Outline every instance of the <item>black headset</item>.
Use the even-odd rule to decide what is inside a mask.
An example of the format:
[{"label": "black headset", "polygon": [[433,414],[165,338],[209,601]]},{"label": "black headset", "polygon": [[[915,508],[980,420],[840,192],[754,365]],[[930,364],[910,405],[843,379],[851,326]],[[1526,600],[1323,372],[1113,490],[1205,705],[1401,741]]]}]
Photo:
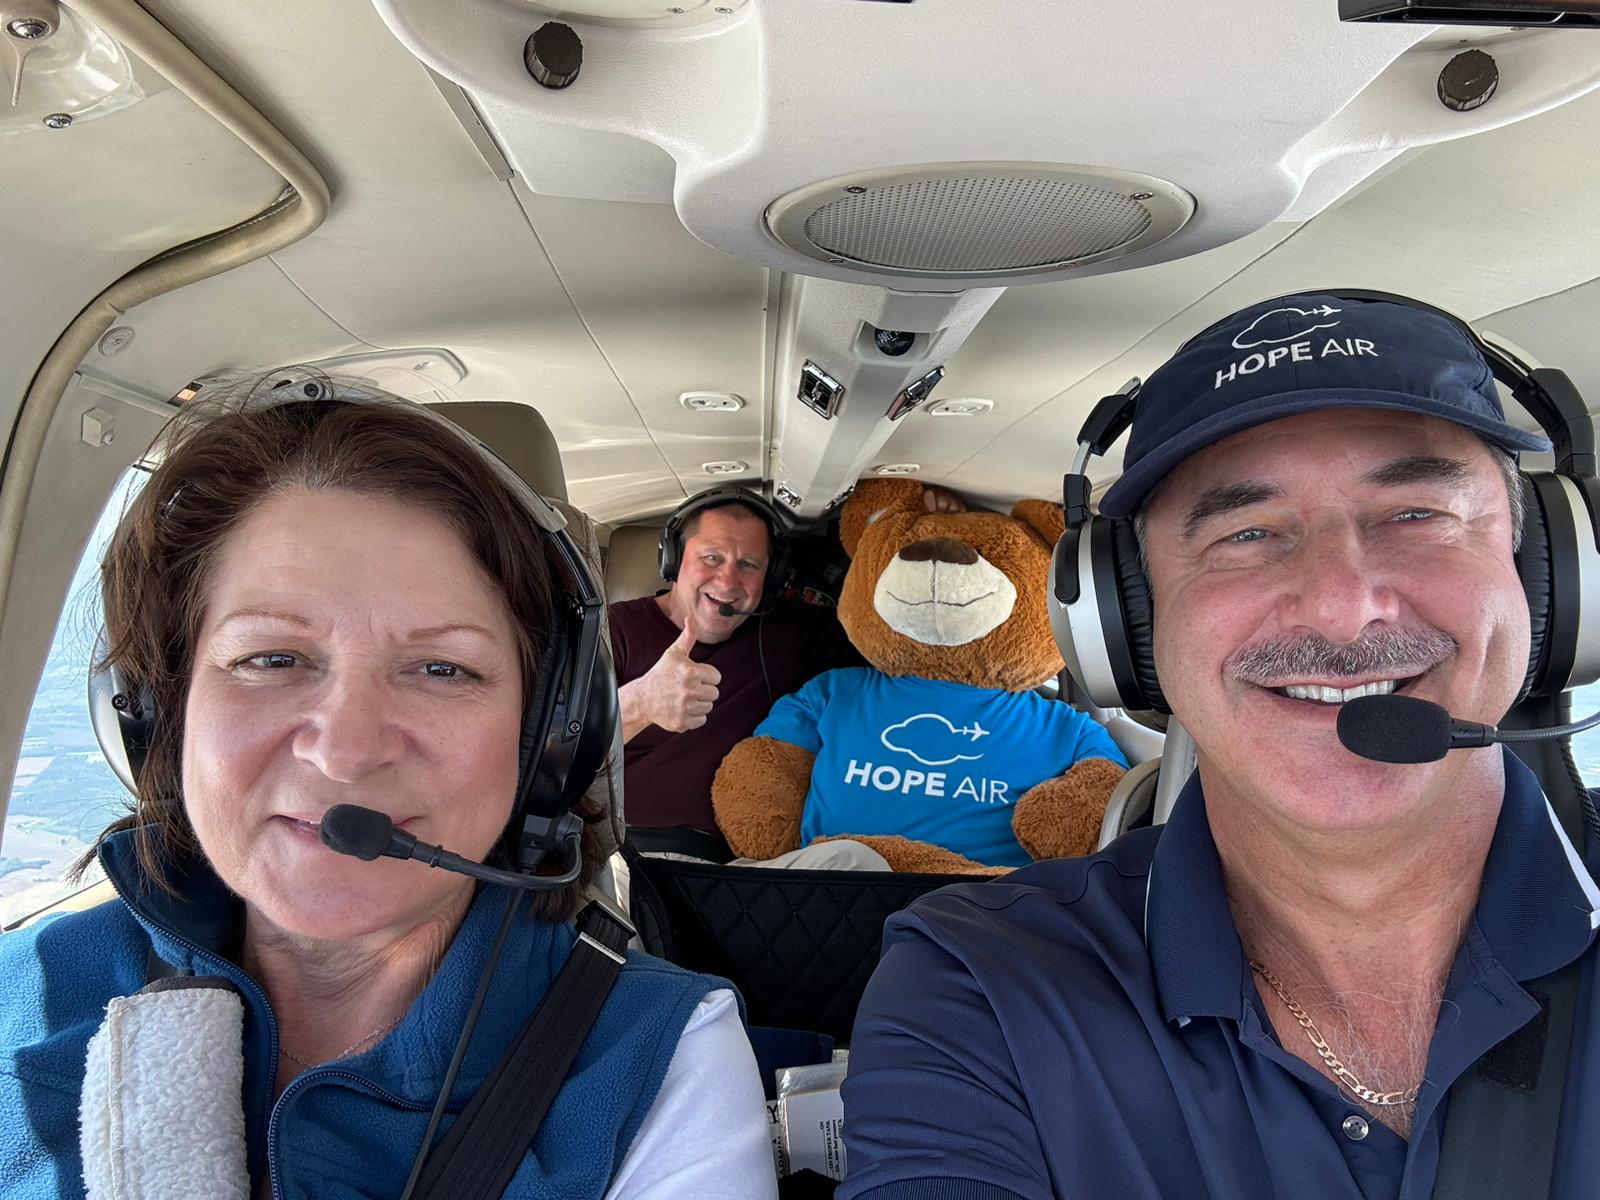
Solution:
[{"label": "black headset", "polygon": [[787,580],[789,520],[775,505],[753,490],[739,485],[723,485],[700,492],[681,503],[668,518],[662,529],[658,544],[658,566],[661,577],[670,583],[677,579],[683,560],[684,525],[694,516],[707,510],[740,503],[755,512],[767,526],[769,534],[769,558],[763,590],[763,604],[775,596]]},{"label": "black headset", "polygon": [[[488,447],[449,419],[421,405],[341,387],[336,391],[326,380],[296,381],[297,386],[282,396],[254,397],[245,403],[265,407],[291,403],[400,405],[446,428],[469,453],[480,455],[517,500],[531,521],[553,540],[565,579],[555,595],[551,626],[537,663],[519,739],[519,766],[515,808],[503,849],[518,870],[533,871],[547,855],[574,844],[582,824],[572,811],[607,762],[619,718],[614,672],[602,638],[605,609],[603,592],[566,528],[565,518]],[[89,702],[92,725],[109,766],[135,794],[156,718],[151,693],[115,668],[90,671]]]},{"label": "black headset", "polygon": [[[1565,372],[1550,368],[1532,369],[1508,352],[1485,341],[1459,317],[1412,298],[1361,289],[1309,289],[1279,299],[1315,292],[1357,302],[1381,301],[1405,305],[1445,318],[1463,331],[1486,361],[1494,376],[1537,421],[1554,446],[1555,468],[1553,472],[1519,472],[1525,501],[1524,531],[1516,562],[1530,610],[1531,652],[1521,697],[1547,696],[1600,679],[1600,496],[1593,423],[1577,389]],[[1132,519],[1112,519],[1090,512],[1089,457],[1103,455],[1132,422],[1138,406],[1138,379],[1122,390],[1101,400],[1081,429],[1074,465],[1064,480],[1066,528],[1053,553],[1048,604],[1053,631],[1070,672],[1096,707],[1170,712],[1154,663],[1153,606]]]}]

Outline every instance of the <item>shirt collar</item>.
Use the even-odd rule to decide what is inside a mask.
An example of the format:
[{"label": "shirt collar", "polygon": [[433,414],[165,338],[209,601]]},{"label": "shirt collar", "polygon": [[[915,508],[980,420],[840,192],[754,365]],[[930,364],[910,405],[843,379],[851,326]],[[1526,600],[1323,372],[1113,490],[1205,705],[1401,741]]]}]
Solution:
[{"label": "shirt collar", "polygon": [[[507,888],[481,886],[434,975],[395,1030],[366,1053],[339,1062],[343,1069],[359,1068],[368,1078],[412,1103],[431,1106],[446,1072],[458,1037],[513,893]],[[189,855],[165,868],[176,895],[155,886],[137,859],[135,830],[123,830],[103,840],[98,852],[103,868],[129,909],[151,936],[156,955],[175,968],[208,975],[218,969],[244,976],[234,963],[243,920],[243,905],[202,857]],[[472,1038],[452,1092],[451,1106],[463,1105],[496,1064],[508,1038],[528,1015],[528,990],[533,981],[553,979],[571,951],[576,935],[571,924],[532,919],[524,910],[504,944],[479,1017],[478,1028],[495,1032]]]},{"label": "shirt collar", "polygon": [[1156,845],[1148,886],[1145,934],[1165,1019],[1183,1022],[1197,1016],[1242,1017],[1244,1002],[1240,982],[1247,965],[1226,897],[1220,861],[1211,832],[1198,770],[1184,786]]},{"label": "shirt collar", "polygon": [[[1509,750],[1504,748],[1506,793],[1485,865],[1475,921],[1503,969],[1520,982],[1543,976],[1574,960],[1588,946],[1600,921],[1600,889],[1566,836],[1532,772]],[[1145,937],[1165,1018],[1182,1022],[1197,1016],[1243,1017],[1248,969],[1226,896],[1220,862],[1209,824],[1198,771],[1183,788],[1155,850],[1148,889]]]},{"label": "shirt collar", "polygon": [[198,949],[223,958],[229,957],[242,920],[242,905],[201,857],[189,856],[169,861],[164,870],[174,890],[169,892],[154,884],[137,858],[137,830],[126,829],[104,838],[98,849],[98,858],[109,880],[135,916],[151,935],[156,951],[168,964],[193,970],[192,953]]},{"label": "shirt collar", "polygon": [[1506,795],[1485,867],[1476,920],[1493,952],[1511,976],[1520,982],[1543,976],[1573,961],[1587,947],[1600,920],[1600,891],[1586,865],[1571,843],[1531,770],[1506,747]]}]

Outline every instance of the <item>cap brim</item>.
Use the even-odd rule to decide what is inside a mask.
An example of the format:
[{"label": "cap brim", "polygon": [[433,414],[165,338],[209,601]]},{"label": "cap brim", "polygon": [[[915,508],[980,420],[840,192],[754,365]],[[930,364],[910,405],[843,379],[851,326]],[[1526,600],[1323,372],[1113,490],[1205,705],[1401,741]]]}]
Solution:
[{"label": "cap brim", "polygon": [[1198,451],[1234,434],[1277,419],[1325,409],[1360,408],[1406,412],[1435,417],[1471,429],[1511,452],[1551,450],[1551,443],[1544,436],[1519,430],[1504,421],[1465,411],[1450,403],[1410,394],[1379,390],[1315,389],[1262,397],[1240,404],[1180,432],[1127,468],[1103,496],[1098,509],[1105,517],[1120,518],[1132,515],[1144,499],[1171,470]]}]

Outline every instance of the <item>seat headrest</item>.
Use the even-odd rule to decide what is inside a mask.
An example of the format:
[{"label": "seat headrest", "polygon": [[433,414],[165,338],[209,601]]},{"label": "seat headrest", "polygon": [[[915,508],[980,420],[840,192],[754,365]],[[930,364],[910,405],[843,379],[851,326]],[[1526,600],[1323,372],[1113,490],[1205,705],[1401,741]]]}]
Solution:
[{"label": "seat headrest", "polygon": [[647,525],[625,525],[612,530],[607,550],[605,572],[605,589],[608,603],[654,595],[670,586],[660,575],[658,553],[661,527]]},{"label": "seat headrest", "polygon": [[460,401],[430,405],[484,443],[539,494],[549,501],[567,501],[568,495],[559,448],[546,422],[538,410],[529,405],[513,401]]},{"label": "seat headrest", "polygon": [[[608,820],[598,827],[603,858],[608,858],[622,844],[626,828],[624,811],[622,730],[620,720],[615,730],[612,751],[586,794],[587,798],[608,813]],[[598,541],[593,523],[579,510],[564,502],[556,502],[554,506],[566,517],[569,534],[588,562],[592,572],[598,577],[600,573]],[[607,654],[612,654],[609,619],[602,622],[602,634]]]}]

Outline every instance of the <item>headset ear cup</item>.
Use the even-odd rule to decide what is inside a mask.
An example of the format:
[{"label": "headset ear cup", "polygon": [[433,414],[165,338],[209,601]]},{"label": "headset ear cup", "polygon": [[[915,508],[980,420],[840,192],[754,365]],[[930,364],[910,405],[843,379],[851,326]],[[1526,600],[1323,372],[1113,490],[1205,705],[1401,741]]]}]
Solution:
[{"label": "headset ear cup", "polygon": [[589,790],[600,773],[607,767],[620,726],[619,702],[613,665],[607,648],[603,645],[598,650],[590,682],[582,733],[574,750],[572,763],[565,786],[567,807],[575,806]]},{"label": "headset ear cup", "polygon": [[658,570],[661,577],[669,583],[676,582],[681,562],[681,543],[679,533],[679,523],[675,513],[663,527],[658,542]]},{"label": "headset ear cup", "polygon": [[1129,670],[1141,694],[1138,705],[1131,703],[1135,698],[1129,697],[1129,706],[1168,711],[1155,666],[1153,650],[1153,607],[1146,575],[1140,557],[1137,539],[1132,520],[1111,520],[1111,541],[1119,603],[1123,619],[1125,646]]},{"label": "headset ear cup", "polygon": [[[107,764],[132,795],[138,795],[138,780],[150,750],[156,717],[155,697],[148,689],[127,679],[116,666],[91,669],[88,679],[88,705],[92,727]],[[95,662],[100,663],[105,636],[103,628],[96,643]]]},{"label": "headset ear cup", "polygon": [[787,540],[780,532],[769,525],[769,564],[763,587],[762,603],[764,604],[777,599],[788,582],[789,572]]},{"label": "headset ear cup", "polygon": [[1518,473],[1524,499],[1524,516],[1521,542],[1516,557],[1516,564],[1529,610],[1530,646],[1527,671],[1518,697],[1519,701],[1543,686],[1549,654],[1554,586],[1549,523],[1540,489],[1529,475]]}]

